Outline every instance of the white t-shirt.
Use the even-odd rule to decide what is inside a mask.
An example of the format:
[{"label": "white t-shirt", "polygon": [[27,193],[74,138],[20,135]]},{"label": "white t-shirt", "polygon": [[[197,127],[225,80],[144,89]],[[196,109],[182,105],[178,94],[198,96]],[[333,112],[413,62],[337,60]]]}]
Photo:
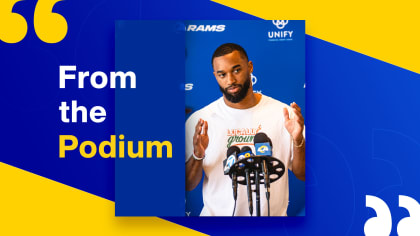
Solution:
[{"label": "white t-shirt", "polygon": [[[253,139],[256,133],[263,132],[272,140],[273,148],[273,155],[272,156],[282,161],[286,167],[285,174],[275,182],[271,183],[270,212],[270,216],[286,216],[289,199],[288,176],[287,168],[291,169],[292,163],[292,147],[293,143],[291,137],[284,126],[284,122],[283,107],[289,108],[289,114],[292,114],[290,107],[283,103],[270,97],[263,95],[260,101],[257,105],[248,109],[235,109],[226,105],[222,97],[205,107],[191,115],[186,123],[186,163],[193,153],[193,137],[196,124],[200,118],[208,122],[208,129],[209,143],[203,162],[203,168],[205,173],[203,184],[203,198],[204,206],[201,212],[200,216],[231,216],[233,211],[234,205],[232,182],[231,178],[223,173],[223,161],[226,157],[227,148],[232,145],[236,145],[240,148],[244,146],[249,146],[255,154],[255,149],[253,143]],[[235,212],[235,216],[249,216],[247,189],[245,185],[238,184],[238,191],[237,204]],[[260,187],[261,216],[267,216],[267,202],[263,183]],[[255,201],[255,193],[253,193],[253,215],[256,216]]]}]

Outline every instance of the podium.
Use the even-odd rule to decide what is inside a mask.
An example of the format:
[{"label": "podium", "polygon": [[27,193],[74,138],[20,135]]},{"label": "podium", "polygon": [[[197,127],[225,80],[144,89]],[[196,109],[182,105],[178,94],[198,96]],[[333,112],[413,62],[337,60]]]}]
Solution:
[{"label": "podium", "polygon": [[[264,184],[266,189],[266,195],[269,208],[269,193],[270,183],[275,182],[283,176],[285,172],[285,167],[283,163],[279,160],[271,156],[257,155],[259,156],[253,156],[247,157],[237,161],[231,166],[228,174],[233,181],[235,177],[238,184],[247,185],[248,195],[248,199],[250,214],[253,215],[252,198],[252,192],[256,192],[256,206],[257,216],[260,216],[260,184]],[[254,190],[252,190],[252,186],[256,186]]]}]

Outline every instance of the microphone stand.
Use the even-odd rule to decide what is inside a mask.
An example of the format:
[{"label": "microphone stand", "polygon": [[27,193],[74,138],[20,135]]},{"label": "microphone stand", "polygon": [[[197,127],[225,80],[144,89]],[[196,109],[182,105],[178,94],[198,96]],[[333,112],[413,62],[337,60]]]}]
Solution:
[{"label": "microphone stand", "polygon": [[[252,195],[254,190],[256,193],[256,216],[261,216],[261,202],[260,191],[261,175],[263,175],[266,192],[268,212],[268,216],[270,216],[270,183],[276,181],[282,177],[286,170],[284,164],[279,160],[273,157],[269,156],[264,156],[260,155],[258,156],[252,156],[252,158],[239,160],[230,168],[229,173],[232,180],[236,180],[238,184],[247,185],[247,190],[249,211],[251,216],[253,215],[253,202]],[[255,184],[255,190],[251,189],[253,184]],[[240,177],[245,177],[241,179],[237,179]],[[255,176],[251,176],[252,173]]]},{"label": "microphone stand", "polygon": [[270,216],[270,187],[269,172],[267,167],[267,163],[266,160],[263,160],[262,163],[262,170],[264,177],[264,183],[266,191],[267,206],[268,210],[268,216]]},{"label": "microphone stand", "polygon": [[260,177],[258,168],[255,172],[255,176],[256,192],[256,212],[258,217],[261,216],[260,203]]},{"label": "microphone stand", "polygon": [[247,167],[245,170],[245,174],[247,186],[248,200],[249,209],[251,217],[253,214],[253,207],[252,196],[252,192],[250,176],[249,170]]}]

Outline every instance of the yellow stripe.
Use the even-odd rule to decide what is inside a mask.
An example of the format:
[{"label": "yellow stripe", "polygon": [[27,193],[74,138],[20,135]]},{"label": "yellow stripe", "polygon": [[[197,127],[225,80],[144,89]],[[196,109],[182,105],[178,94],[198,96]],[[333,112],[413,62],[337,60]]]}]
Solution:
[{"label": "yellow stripe", "polygon": [[306,33],[310,35],[338,45],[415,72],[420,74],[420,19],[419,15],[420,1],[416,0],[385,1],[371,0],[338,1],[334,0],[306,1],[297,1],[289,0],[285,1],[265,0],[254,1],[232,0],[214,0],[219,3],[264,19],[287,19],[306,20]]},{"label": "yellow stripe", "polygon": [[73,235],[77,236],[84,235],[138,235],[142,233],[148,234],[183,235],[201,235],[203,234],[156,217],[114,217],[114,202],[99,197],[85,192],[2,163],[0,163],[0,235]]}]

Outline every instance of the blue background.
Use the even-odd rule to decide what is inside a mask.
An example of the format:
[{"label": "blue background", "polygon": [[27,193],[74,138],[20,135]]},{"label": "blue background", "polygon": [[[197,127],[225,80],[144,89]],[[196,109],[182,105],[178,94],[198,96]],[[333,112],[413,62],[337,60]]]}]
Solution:
[{"label": "blue background", "polygon": [[[365,206],[365,195],[375,195],[384,200],[391,210],[393,222],[392,235],[396,235],[397,222],[409,214],[406,210],[398,207],[398,195],[406,195],[420,201],[420,180],[418,172],[420,147],[419,106],[420,75],[306,35],[306,117],[307,147],[306,216],[282,218],[216,218],[180,217],[164,218],[209,234],[247,234],[322,235],[362,235],[365,221],[376,214]],[[155,1],[105,1],[83,0],[63,1],[56,4],[53,10],[65,16],[69,24],[69,32],[62,42],[52,45],[41,42],[33,31],[33,11],[36,1],[28,0],[17,3],[13,10],[24,16],[28,23],[28,34],[22,42],[12,45],[0,42],[0,102],[1,112],[0,161],[114,201],[114,160],[98,158],[83,159],[76,151],[65,159],[58,159],[58,134],[73,134],[81,140],[103,141],[115,132],[114,90],[78,89],[74,86],[61,91],[58,87],[58,66],[76,64],[80,70],[99,71],[114,71],[114,20],[166,19],[256,19],[251,16],[209,1],[200,0],[180,1],[159,0]],[[60,120],[58,108],[61,101],[69,101],[76,98],[82,106],[103,105],[107,110],[107,120],[101,124],[63,124]]]},{"label": "blue background", "polygon": [[[225,21],[186,21],[187,29],[189,25],[225,25],[225,30],[221,32],[202,32],[186,31],[186,83],[193,83],[193,90],[186,90],[186,105],[191,111],[186,117],[222,96],[215,78],[211,64],[211,57],[216,48],[224,43],[231,42],[241,45],[247,53],[249,60],[253,61],[254,69],[253,74],[256,78],[256,82],[253,86],[254,91],[259,91],[266,95],[288,104],[294,101],[301,107],[303,116],[305,116],[305,21],[289,21],[285,28],[280,30],[270,21],[254,21]],[[290,194],[288,212],[288,216],[305,215],[305,183],[299,180],[289,171]],[[191,216],[199,216],[203,205],[202,198],[202,182],[196,189],[187,193],[187,205],[186,212]],[[268,32],[293,31],[292,40],[282,41],[268,41]]]},{"label": "blue background", "polygon": [[[117,89],[115,96],[115,134],[125,134],[125,140],[144,141],[143,147],[144,157],[132,159],[127,156],[127,144],[125,150],[125,158],[116,158],[115,173],[115,188],[116,216],[183,216],[185,209],[184,187],[185,182],[184,159],[184,108],[185,99],[183,87],[185,78],[184,73],[185,64],[184,53],[185,34],[182,22],[170,21],[116,21],[116,71],[133,71],[137,76],[137,89]],[[146,157],[146,141],[170,141],[172,145],[172,158],[167,158],[167,148],[162,148],[162,158],[157,158],[155,147],[151,158]],[[138,145],[134,143],[134,150],[138,150]]]}]

